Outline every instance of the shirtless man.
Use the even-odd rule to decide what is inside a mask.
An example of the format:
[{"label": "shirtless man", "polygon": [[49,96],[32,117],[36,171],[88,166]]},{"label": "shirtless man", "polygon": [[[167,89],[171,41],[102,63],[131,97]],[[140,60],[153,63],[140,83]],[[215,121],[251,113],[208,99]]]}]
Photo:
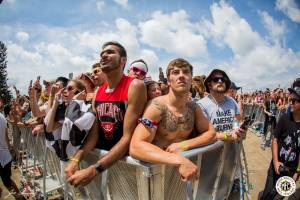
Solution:
[{"label": "shirtless man", "polygon": [[[178,166],[183,182],[193,178],[197,173],[198,167],[188,159],[180,155],[179,152],[189,149],[209,144],[215,141],[215,130],[208,120],[203,114],[200,107],[195,103],[188,100],[189,96],[189,91],[191,86],[192,76],[192,67],[185,59],[175,59],[170,62],[167,68],[167,76],[170,87],[169,94],[156,98],[149,102],[140,121],[135,130],[133,136],[130,146],[130,155],[135,158],[148,162]],[[196,132],[202,134],[192,138],[190,137],[194,127]]]}]

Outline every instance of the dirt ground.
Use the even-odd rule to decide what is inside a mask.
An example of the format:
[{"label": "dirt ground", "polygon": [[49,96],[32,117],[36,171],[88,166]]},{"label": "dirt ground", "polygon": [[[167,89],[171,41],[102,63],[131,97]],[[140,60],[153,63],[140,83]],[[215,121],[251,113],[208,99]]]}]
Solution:
[{"label": "dirt ground", "polygon": [[[249,131],[246,139],[244,142],[244,147],[247,159],[250,182],[252,186],[251,193],[251,199],[256,200],[259,194],[263,189],[265,184],[266,178],[267,170],[269,166],[271,158],[271,149],[267,148],[263,151],[260,147],[260,138],[253,133]],[[12,200],[14,199],[3,186],[2,181],[0,181],[0,186],[3,190],[2,196],[0,198],[2,200]],[[20,174],[19,174],[18,170],[13,170],[13,178],[19,185],[19,178]],[[239,199],[239,194],[234,194],[229,198],[232,200]],[[295,199],[300,199],[300,198],[292,198]],[[299,189],[299,184],[297,184],[297,185]]]},{"label": "dirt ground", "polygon": [[[267,175],[267,171],[269,167],[271,160],[272,154],[271,149],[270,147],[263,150],[260,147],[260,137],[259,137],[255,134],[249,130],[247,134],[247,139],[243,142],[247,161],[248,169],[250,184],[253,187],[250,191],[251,195],[251,199],[256,200],[259,198],[259,194],[263,191],[265,184]],[[296,193],[292,196],[288,198],[284,198],[286,199],[293,200],[300,200],[299,182],[298,180]],[[230,200],[235,200],[239,199],[239,194],[233,194],[230,196]]]}]

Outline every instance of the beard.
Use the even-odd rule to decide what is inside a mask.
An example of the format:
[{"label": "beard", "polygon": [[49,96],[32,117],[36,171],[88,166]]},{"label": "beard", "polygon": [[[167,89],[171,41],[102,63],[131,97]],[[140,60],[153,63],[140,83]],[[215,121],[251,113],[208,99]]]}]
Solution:
[{"label": "beard", "polygon": [[226,92],[226,87],[220,86],[214,89],[212,90],[217,93],[222,94]]},{"label": "beard", "polygon": [[112,71],[118,68],[119,68],[121,60],[121,58],[117,59],[119,60],[112,60],[108,62],[108,63],[104,65],[100,64],[102,72],[107,73]]}]

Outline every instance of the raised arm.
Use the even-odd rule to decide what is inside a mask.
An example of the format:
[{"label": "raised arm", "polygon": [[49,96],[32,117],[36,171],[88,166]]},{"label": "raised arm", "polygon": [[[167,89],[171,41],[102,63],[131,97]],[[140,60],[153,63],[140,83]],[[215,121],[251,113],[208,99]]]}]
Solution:
[{"label": "raised arm", "polygon": [[38,98],[37,96],[38,90],[37,88],[39,87],[36,87],[32,86],[34,87],[29,87],[29,92],[28,90],[29,96],[29,101],[32,113],[33,116],[36,117],[44,117],[46,114],[45,109],[42,108],[44,107],[39,107],[38,102]]},{"label": "raised arm", "polygon": [[47,121],[46,124],[46,130],[47,132],[51,132],[55,130],[59,127],[63,125],[55,121],[55,117],[58,106],[59,105],[58,100],[62,94],[62,90],[61,90],[57,93],[56,94],[53,106],[52,107],[48,113],[47,112],[46,121]]}]

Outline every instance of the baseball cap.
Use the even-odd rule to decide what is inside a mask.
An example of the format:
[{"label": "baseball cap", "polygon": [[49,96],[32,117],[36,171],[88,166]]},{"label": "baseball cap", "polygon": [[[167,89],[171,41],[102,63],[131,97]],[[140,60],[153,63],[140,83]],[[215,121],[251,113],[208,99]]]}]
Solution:
[{"label": "baseball cap", "polygon": [[238,90],[242,87],[237,87],[235,83],[233,82],[231,82],[230,89]]},{"label": "baseball cap", "polygon": [[291,88],[288,88],[288,90],[290,93],[294,93],[295,94],[300,98],[300,78],[297,78],[293,83],[291,86]]}]

